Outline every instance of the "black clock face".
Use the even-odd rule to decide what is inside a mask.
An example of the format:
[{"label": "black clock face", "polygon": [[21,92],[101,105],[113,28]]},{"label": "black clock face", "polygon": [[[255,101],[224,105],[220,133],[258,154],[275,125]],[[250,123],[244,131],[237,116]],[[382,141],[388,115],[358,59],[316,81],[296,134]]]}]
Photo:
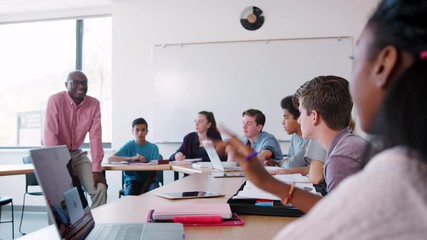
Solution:
[{"label": "black clock face", "polygon": [[252,31],[259,29],[263,24],[264,22],[264,17],[263,13],[261,9],[255,6],[249,6],[243,10],[240,16],[240,21],[242,26],[246,29]]}]

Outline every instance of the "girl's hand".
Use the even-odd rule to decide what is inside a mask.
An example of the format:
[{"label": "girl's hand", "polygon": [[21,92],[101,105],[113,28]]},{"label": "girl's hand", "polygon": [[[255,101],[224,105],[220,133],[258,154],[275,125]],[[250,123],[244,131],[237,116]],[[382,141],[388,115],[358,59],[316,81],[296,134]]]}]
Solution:
[{"label": "girl's hand", "polygon": [[183,153],[179,152],[175,154],[175,160],[179,160],[177,161],[184,160],[185,159],[185,155]]}]

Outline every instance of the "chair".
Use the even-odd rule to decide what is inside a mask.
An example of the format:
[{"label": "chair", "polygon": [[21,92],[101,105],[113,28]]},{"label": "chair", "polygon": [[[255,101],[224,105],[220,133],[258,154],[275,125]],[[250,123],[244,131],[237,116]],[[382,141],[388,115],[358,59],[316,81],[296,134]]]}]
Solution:
[{"label": "chair", "polygon": [[[157,171],[156,173],[156,177],[155,175],[154,180],[158,181],[160,186],[163,186],[164,184],[163,175],[163,171]],[[124,191],[125,191],[124,189],[120,189],[119,192],[119,199],[120,197],[125,195]],[[124,171],[122,171],[122,185],[120,186],[124,187]]]},{"label": "chair", "polygon": [[122,198],[120,197],[125,195],[124,192],[124,188],[123,190],[124,184],[124,177],[125,179],[124,175],[124,171],[121,171],[121,183],[122,189],[119,190],[119,198]]},{"label": "chair", "polygon": [[[156,175],[154,179],[160,183],[160,186],[162,186],[164,185],[163,172],[164,171],[157,171]],[[122,171],[121,178],[121,184],[122,188],[124,187],[125,179],[124,175],[124,171]],[[119,192],[119,199],[120,197],[125,195],[124,193],[124,189],[120,189]],[[163,157],[164,156],[160,155],[160,159],[163,159]]]},{"label": "chair", "polygon": [[[12,225],[12,239],[14,239],[14,214],[13,201],[11,197],[1,197],[0,195],[0,224],[5,223],[11,223]],[[1,219],[1,207],[8,204],[11,204],[11,220],[7,220],[3,221]]]},{"label": "chair", "polygon": [[[38,186],[39,186],[39,184],[34,173],[29,173],[31,174],[26,174],[26,180],[25,193],[24,193],[22,209],[20,223],[19,228],[19,232],[23,235],[25,235],[25,233],[23,233],[21,229],[22,225],[25,207],[26,195],[39,196],[43,196],[43,192],[39,191],[29,191],[29,187]],[[23,158],[23,163],[26,164],[32,164],[32,159],[30,156],[26,156],[24,157]]]}]

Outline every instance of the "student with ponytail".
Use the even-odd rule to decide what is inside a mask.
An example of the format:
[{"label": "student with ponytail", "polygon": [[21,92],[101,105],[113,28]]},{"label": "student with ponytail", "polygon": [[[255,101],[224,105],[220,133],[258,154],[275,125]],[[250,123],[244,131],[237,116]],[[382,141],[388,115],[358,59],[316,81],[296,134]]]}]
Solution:
[{"label": "student with ponytail", "polygon": [[[213,113],[208,111],[200,111],[197,115],[194,121],[196,131],[188,134],[184,138],[182,144],[178,150],[173,154],[171,155],[170,160],[179,160],[188,159],[201,158],[205,161],[209,161],[208,155],[203,146],[202,141],[206,140],[223,141],[216,125],[216,121]],[[217,146],[216,148],[219,155],[222,160],[226,160],[227,158],[224,147]]]}]

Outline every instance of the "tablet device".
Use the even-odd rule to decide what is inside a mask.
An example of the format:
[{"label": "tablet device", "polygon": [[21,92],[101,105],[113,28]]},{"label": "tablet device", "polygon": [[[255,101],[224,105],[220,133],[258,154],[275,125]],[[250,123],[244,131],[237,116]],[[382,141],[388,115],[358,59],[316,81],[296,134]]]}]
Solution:
[{"label": "tablet device", "polygon": [[210,173],[211,176],[215,178],[220,178],[237,177],[245,177],[244,173],[240,172],[236,173],[228,173],[222,172],[224,173]]},{"label": "tablet device", "polygon": [[225,194],[215,192],[205,191],[185,191],[181,192],[177,192],[161,193],[155,193],[156,195],[169,199],[182,199],[197,198],[201,198],[220,197],[225,196]]}]

